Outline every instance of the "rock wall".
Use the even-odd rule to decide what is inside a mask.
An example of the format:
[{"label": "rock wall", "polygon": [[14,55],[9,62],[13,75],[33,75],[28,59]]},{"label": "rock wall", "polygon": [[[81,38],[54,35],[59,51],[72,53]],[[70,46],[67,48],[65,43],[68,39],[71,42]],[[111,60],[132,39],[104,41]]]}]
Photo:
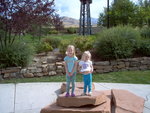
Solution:
[{"label": "rock wall", "polygon": [[[18,67],[11,67],[4,69],[0,69],[0,80],[14,78],[26,78],[37,77],[48,76],[59,75],[63,75],[65,74],[65,70],[63,64],[63,57],[60,57],[56,52],[55,54],[51,52],[51,53],[46,54],[44,53],[38,54],[33,60],[33,61],[32,65],[29,66],[24,68]],[[119,71],[132,70],[150,70],[150,57],[141,57],[139,58],[119,59],[118,60],[108,61],[99,61],[93,62],[94,69],[94,73],[102,73]]]},{"label": "rock wall", "polygon": [[142,57],[138,58],[135,58],[121,59],[110,61],[106,61],[94,62],[94,72],[97,73],[113,72],[118,71],[133,70],[149,70],[150,68],[150,57]]}]

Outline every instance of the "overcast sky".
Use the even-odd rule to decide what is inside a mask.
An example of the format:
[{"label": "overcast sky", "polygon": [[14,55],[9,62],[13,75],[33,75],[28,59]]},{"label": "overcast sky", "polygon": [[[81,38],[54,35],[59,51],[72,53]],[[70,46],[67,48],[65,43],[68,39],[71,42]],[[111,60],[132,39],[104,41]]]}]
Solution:
[{"label": "overcast sky", "polygon": [[[65,16],[74,18],[79,19],[80,11],[80,0],[55,0],[55,5],[57,12],[60,16]],[[100,12],[103,12],[105,6],[106,8],[107,6],[107,0],[92,0],[92,4],[90,6],[91,13],[91,17],[96,18],[98,18]],[[136,2],[139,0],[132,0],[130,1]],[[110,5],[111,3],[111,2],[114,0],[110,0]]]}]

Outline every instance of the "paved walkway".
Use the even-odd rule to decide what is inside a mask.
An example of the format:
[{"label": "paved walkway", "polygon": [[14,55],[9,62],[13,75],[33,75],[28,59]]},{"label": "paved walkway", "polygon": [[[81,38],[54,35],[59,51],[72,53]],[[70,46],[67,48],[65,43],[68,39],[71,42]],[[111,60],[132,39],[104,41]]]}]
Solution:
[{"label": "paved walkway", "polygon": [[[40,113],[41,108],[42,108],[47,105],[54,102],[56,100],[57,96],[60,92],[60,90],[59,90],[62,83],[21,83],[17,84],[0,84],[0,113]],[[144,98],[145,99],[144,112],[142,113],[150,113],[150,85],[138,84],[129,84],[103,83],[94,83],[95,85],[95,89],[98,90],[117,89],[124,89],[134,93],[135,94]]]}]

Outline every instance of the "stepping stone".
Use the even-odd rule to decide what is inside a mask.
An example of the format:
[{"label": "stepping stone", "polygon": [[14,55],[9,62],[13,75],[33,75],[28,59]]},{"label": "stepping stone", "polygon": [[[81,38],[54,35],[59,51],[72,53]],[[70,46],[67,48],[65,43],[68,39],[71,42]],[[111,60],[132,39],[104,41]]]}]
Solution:
[{"label": "stepping stone", "polygon": [[128,91],[124,90],[116,89],[112,89],[112,94],[115,106],[115,113],[143,113],[144,105],[144,99],[138,96],[137,96],[134,94]]},{"label": "stepping stone", "polygon": [[73,97],[65,97],[65,93],[62,94],[58,96],[57,100],[57,104],[58,106],[67,107],[79,107],[87,105],[99,105],[106,102],[106,94],[105,96],[104,92],[100,91],[93,91],[92,95],[90,96],[81,96],[81,95],[83,92],[83,90],[78,90],[80,89],[76,90],[75,91],[75,95],[77,96]]},{"label": "stepping stone", "polygon": [[[84,82],[76,82],[75,86],[77,90],[78,89],[83,89],[84,84],[82,83]],[[66,83],[62,83],[61,88],[61,93],[67,92],[66,91]],[[95,85],[93,83],[92,85],[92,91],[96,90],[95,89]],[[71,87],[70,86],[70,88],[71,88]]]},{"label": "stepping stone", "polygon": [[56,103],[49,105],[43,108],[40,113],[111,113],[111,100],[108,96],[106,99],[106,102],[100,105],[96,106],[87,106],[76,108],[67,108],[58,106]]}]

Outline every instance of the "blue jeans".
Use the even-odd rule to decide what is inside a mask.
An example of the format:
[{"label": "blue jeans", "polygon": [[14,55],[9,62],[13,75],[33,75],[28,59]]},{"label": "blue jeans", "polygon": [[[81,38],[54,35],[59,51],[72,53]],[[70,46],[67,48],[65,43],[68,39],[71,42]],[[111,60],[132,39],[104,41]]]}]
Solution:
[{"label": "blue jeans", "polygon": [[84,87],[84,93],[86,93],[87,92],[87,88],[88,88],[88,92],[92,92],[91,91],[92,87],[92,74],[90,72],[89,74],[83,75]]},{"label": "blue jeans", "polygon": [[71,92],[73,95],[75,87],[76,73],[72,73],[74,74],[72,76],[68,76],[66,73],[66,84],[67,82],[66,88],[66,92],[69,93],[70,89],[70,82],[72,85],[72,91]]}]

